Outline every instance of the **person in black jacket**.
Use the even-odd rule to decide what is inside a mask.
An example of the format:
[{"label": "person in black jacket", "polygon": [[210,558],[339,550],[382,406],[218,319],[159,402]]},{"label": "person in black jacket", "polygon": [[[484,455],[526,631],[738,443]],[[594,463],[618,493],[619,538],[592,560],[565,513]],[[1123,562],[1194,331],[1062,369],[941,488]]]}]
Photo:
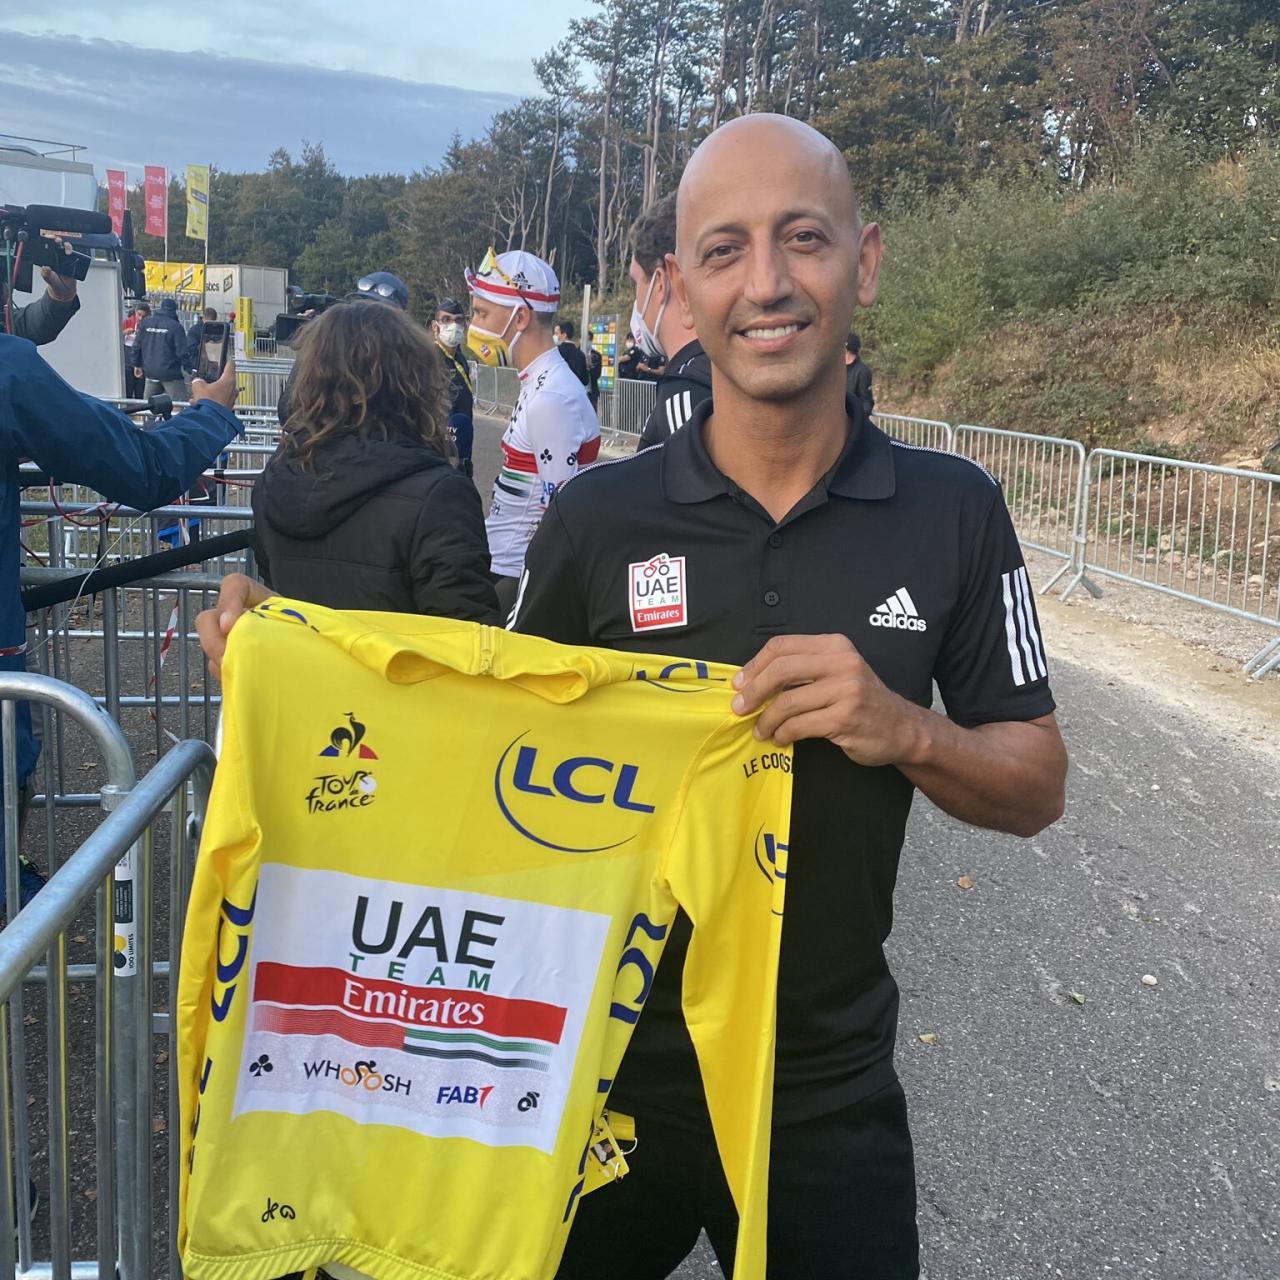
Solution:
[{"label": "person in black jacket", "polygon": [[144,395],[148,398],[163,391],[177,402],[187,401],[187,391],[184,372],[187,356],[187,336],[178,317],[176,303],[172,298],[160,301],[158,312],[139,321],[135,333],[135,377],[146,377]]},{"label": "person in black jacket", "polygon": [[583,386],[588,386],[590,381],[587,360],[584,354],[575,341],[575,327],[572,321],[567,319],[556,323],[554,331],[554,339],[562,357]]},{"label": "person in black jacket", "polygon": [[642,427],[638,449],[662,443],[690,420],[698,406],[711,396],[711,366],[692,326],[686,323],[678,306],[673,305],[667,258],[676,252],[676,192],[672,192],[644,210],[631,229],[632,257],[628,274],[636,289],[631,325],[649,352],[670,353],[658,383],[654,406]]},{"label": "person in black jacket", "polygon": [[870,417],[874,409],[874,397],[872,391],[872,375],[870,370],[860,357],[860,338],[856,332],[851,332],[846,342],[846,382],[848,394],[861,402],[866,414]]},{"label": "person in black jacket", "polygon": [[492,623],[499,620],[480,499],[475,487],[446,457],[447,378],[434,340],[399,308],[356,301],[336,305],[308,324],[291,389],[291,413],[281,443],[254,488],[255,548],[262,577],[275,591],[329,607],[419,613]]},{"label": "person in black jacket", "polygon": [[465,323],[463,309],[456,299],[446,296],[440,300],[434,315],[432,331],[443,360],[445,371],[450,380],[450,398],[448,424],[448,435],[456,453],[458,469],[468,477],[473,477],[474,411],[474,394],[468,362],[463,346]]},{"label": "person in black jacket", "polygon": [[193,375],[199,367],[200,347],[203,340],[205,325],[216,323],[218,319],[217,311],[211,307],[205,307],[200,318],[187,329],[187,350],[185,368],[188,374]]},{"label": "person in black jacket", "polygon": [[601,353],[594,345],[589,345],[587,352],[587,358],[589,375],[588,398],[593,408],[598,410],[599,391],[599,381],[602,373],[603,365]]}]

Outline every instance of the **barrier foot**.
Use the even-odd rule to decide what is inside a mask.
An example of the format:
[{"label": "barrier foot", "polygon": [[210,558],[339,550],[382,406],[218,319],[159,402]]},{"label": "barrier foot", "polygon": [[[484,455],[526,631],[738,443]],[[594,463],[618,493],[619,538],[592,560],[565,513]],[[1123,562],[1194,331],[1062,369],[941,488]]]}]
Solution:
[{"label": "barrier foot", "polygon": [[1243,665],[1243,673],[1249,680],[1257,680],[1273,670],[1280,669],[1280,636],[1266,645],[1256,654]]},{"label": "barrier foot", "polygon": [[1094,599],[1100,599],[1103,594],[1102,589],[1088,577],[1084,569],[1080,569],[1066,586],[1059,598],[1064,603],[1079,585],[1083,585]]},{"label": "barrier foot", "polygon": [[1040,589],[1040,594],[1046,594],[1053,588],[1062,577],[1070,571],[1071,567],[1070,562],[1063,565]]}]

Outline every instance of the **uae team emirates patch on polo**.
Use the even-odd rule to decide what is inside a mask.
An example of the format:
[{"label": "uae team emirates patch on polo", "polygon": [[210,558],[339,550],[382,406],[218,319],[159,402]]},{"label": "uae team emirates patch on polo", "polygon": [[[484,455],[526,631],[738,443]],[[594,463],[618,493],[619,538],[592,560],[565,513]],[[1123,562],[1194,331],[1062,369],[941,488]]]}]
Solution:
[{"label": "uae team emirates patch on polo", "polygon": [[629,604],[632,629],[636,632],[679,627],[687,624],[687,589],[685,556],[672,557],[665,553],[659,553],[647,561],[631,563],[629,567]]}]

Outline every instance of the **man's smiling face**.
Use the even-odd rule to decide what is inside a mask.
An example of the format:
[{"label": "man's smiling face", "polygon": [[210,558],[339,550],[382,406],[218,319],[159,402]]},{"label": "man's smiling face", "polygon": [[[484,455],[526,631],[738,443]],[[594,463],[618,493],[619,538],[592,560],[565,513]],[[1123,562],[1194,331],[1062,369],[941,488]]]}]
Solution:
[{"label": "man's smiling face", "polygon": [[711,136],[692,158],[680,187],[678,253],[667,262],[675,267],[677,297],[716,370],[743,394],[762,401],[785,402],[807,392],[827,369],[842,364],[841,354],[855,306],[873,301],[880,253],[877,228],[861,226],[846,166],[838,151],[815,131],[794,121],[759,115],[746,117]]}]

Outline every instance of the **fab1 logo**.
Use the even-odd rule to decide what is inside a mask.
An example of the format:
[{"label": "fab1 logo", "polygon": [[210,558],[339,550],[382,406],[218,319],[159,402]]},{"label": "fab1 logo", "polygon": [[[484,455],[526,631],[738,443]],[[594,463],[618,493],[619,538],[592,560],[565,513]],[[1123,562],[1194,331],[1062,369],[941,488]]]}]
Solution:
[{"label": "fab1 logo", "polygon": [[616,848],[632,840],[655,807],[644,796],[640,766],[587,754],[566,756],[524,741],[528,731],[512,741],[499,758],[494,775],[495,800],[504,819],[524,837],[546,848],[565,853],[594,853]]}]

